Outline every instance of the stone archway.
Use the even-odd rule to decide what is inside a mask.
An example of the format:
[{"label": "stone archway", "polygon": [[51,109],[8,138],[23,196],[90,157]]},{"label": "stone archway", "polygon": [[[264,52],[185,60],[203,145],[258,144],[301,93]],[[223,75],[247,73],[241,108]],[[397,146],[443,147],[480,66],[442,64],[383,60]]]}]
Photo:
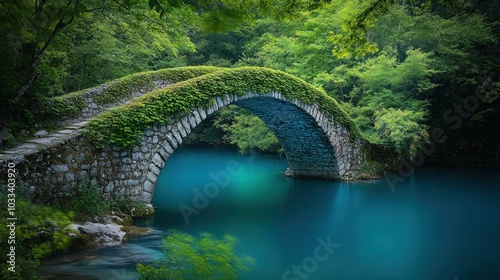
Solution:
[{"label": "stone archway", "polygon": [[[224,98],[216,98],[216,102],[207,109],[197,108],[192,112],[168,124],[159,124],[151,126],[143,135],[138,145],[133,148],[132,158],[145,158],[150,157],[151,161],[146,170],[139,173],[147,175],[135,177],[134,182],[139,181],[142,186],[140,200],[147,202],[151,201],[160,171],[169,157],[195,127],[213,113],[230,104],[234,104],[249,110],[261,118],[277,137],[285,151],[288,167],[285,175],[297,177],[309,177],[340,180],[347,180],[355,178],[355,172],[361,163],[361,140],[351,141],[349,130],[341,124],[336,124],[332,119],[327,117],[315,106],[305,104],[298,100],[293,101],[283,97],[281,93],[273,92],[266,94],[250,93],[246,95],[229,95]],[[146,166],[142,164],[130,169],[139,169]]]},{"label": "stone archway", "polygon": [[[248,109],[261,118],[272,130],[284,148],[288,164],[287,175],[298,177],[312,177],[328,179],[348,180],[372,177],[389,168],[394,159],[386,152],[364,140],[353,123],[336,101],[317,88],[295,77],[282,72],[264,68],[245,67],[234,69],[209,69],[212,73],[196,77],[145,94],[124,105],[112,108],[86,122],[76,124],[42,139],[30,141],[0,156],[0,169],[6,170],[10,161],[16,164],[16,179],[30,189],[36,201],[50,200],[54,197],[65,197],[84,184],[91,183],[100,185],[105,196],[124,197],[148,203],[152,200],[158,175],[169,157],[191,131],[211,114],[230,104],[235,104]],[[377,159],[387,164],[376,164]],[[125,143],[120,143],[121,139],[126,139]]]}]

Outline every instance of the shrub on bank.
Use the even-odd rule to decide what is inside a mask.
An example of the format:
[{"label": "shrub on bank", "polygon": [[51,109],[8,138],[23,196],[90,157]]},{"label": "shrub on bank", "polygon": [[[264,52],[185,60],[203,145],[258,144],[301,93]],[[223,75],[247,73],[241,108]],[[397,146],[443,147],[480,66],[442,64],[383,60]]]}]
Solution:
[{"label": "shrub on bank", "polygon": [[[40,260],[58,251],[67,249],[74,239],[70,234],[74,232],[68,228],[74,216],[72,212],[64,212],[49,206],[45,206],[34,204],[19,195],[16,198],[16,204],[14,213],[17,220],[15,220],[15,230],[11,233],[11,228],[4,226],[0,227],[0,255],[1,279],[41,279],[37,272]],[[15,263],[14,272],[8,270],[11,265],[7,262],[12,259],[8,255],[12,251],[10,247],[15,247]],[[7,207],[0,207],[0,217],[9,217],[9,213]],[[7,195],[3,191],[0,195],[2,205],[7,205]],[[14,241],[8,238],[14,235]]]}]

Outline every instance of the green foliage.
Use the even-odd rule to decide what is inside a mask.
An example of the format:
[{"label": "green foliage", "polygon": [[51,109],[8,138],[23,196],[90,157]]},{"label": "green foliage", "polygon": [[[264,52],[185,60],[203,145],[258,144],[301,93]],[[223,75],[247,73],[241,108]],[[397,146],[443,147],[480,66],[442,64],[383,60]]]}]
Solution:
[{"label": "green foliage", "polygon": [[140,264],[137,265],[137,271],[141,274],[139,279],[148,280],[171,279],[238,279],[242,272],[250,271],[253,262],[252,258],[246,256],[242,257],[238,256],[234,251],[237,240],[233,237],[226,235],[220,240],[208,233],[200,233],[198,237],[176,231],[172,231],[163,241],[163,246],[164,257],[153,264],[148,265]]},{"label": "green foliage", "polygon": [[[9,228],[5,226],[0,227],[0,248],[1,254],[0,258],[1,264],[0,263],[1,270],[0,274],[2,279],[41,279],[36,270],[40,263],[41,259],[50,255],[55,252],[69,248],[72,238],[69,234],[73,232],[68,227],[71,223],[73,216],[72,212],[67,213],[59,211],[47,206],[38,205],[31,202],[18,195],[16,198],[16,209],[15,214],[17,218],[15,231],[16,235],[15,244],[9,244],[8,239],[10,232]],[[15,246],[16,250],[16,273],[7,270],[7,255],[10,251],[10,246]],[[0,200],[3,205],[7,205],[7,195],[3,190],[0,195]],[[7,207],[2,207],[0,210],[0,217],[8,217]]]},{"label": "green foliage", "polygon": [[78,92],[75,92],[61,96],[59,96],[46,100],[42,106],[42,112],[44,119],[52,121],[58,120],[62,117],[75,117],[79,115],[84,108],[86,108],[86,102],[83,90]]},{"label": "green foliage", "polygon": [[269,69],[252,67],[240,67],[242,68],[223,70],[183,82],[178,83],[170,87],[144,95],[125,105],[118,108],[111,109],[90,121],[85,130],[85,134],[98,148],[108,144],[116,144],[126,147],[133,145],[139,138],[142,132],[150,125],[155,123],[168,122],[183,113],[188,113],[198,107],[206,108],[213,104],[215,97],[222,97],[230,94],[243,95],[250,91],[264,94],[273,91],[281,92],[283,96],[291,100],[298,99],[307,104],[318,104],[322,112],[327,116],[332,117],[338,122],[346,126],[351,132],[353,139],[359,136],[359,132],[348,116],[335,100],[328,96],[321,90],[291,75],[278,71]]},{"label": "green foliage", "polygon": [[203,142],[213,146],[228,145],[236,145],[242,154],[251,149],[255,149],[268,153],[282,154],[284,152],[279,141],[263,121],[247,110],[234,105],[229,105],[216,112],[199,125],[184,139],[183,143],[190,143]]},{"label": "green foliage", "polygon": [[[27,138],[38,124],[48,125],[63,116],[76,116],[83,107],[84,92],[76,92],[69,96],[53,98],[67,92],[76,91],[137,72],[188,65],[245,66],[261,66],[287,72],[323,89],[331,96],[340,101],[365,136],[374,142],[386,142],[374,125],[382,110],[399,110],[410,113],[401,115],[410,121],[413,114],[424,114],[416,123],[423,129],[428,125],[445,129],[448,135],[458,141],[487,142],[492,146],[497,145],[500,128],[495,120],[500,114],[498,91],[500,64],[498,12],[498,1],[408,0],[403,1],[385,0],[351,0],[217,1],[148,1],[134,0],[122,2],[108,1],[52,1],[40,7],[39,16],[31,1],[0,1],[0,54],[0,100],[6,107],[0,111],[0,143],[5,147]],[[137,125],[143,128],[157,119],[166,121],[182,112],[158,114],[159,110],[150,108],[136,116],[145,120],[113,121],[115,127],[123,126],[123,131],[107,136],[93,133],[99,143],[133,143]],[[487,97],[459,129],[448,130],[449,124],[442,117],[446,111],[477,92]],[[97,99],[103,105],[127,97],[131,90],[152,87],[152,78],[140,75],[123,79]],[[235,131],[251,133],[248,138],[255,140],[265,135],[262,124],[248,116],[230,120]],[[30,72],[30,66],[40,50],[43,54],[34,69],[37,77],[31,91],[26,92],[17,105],[13,106],[13,99]],[[41,50],[60,19],[67,24],[77,3],[74,20],[58,32],[48,49]],[[207,142],[220,144],[221,130],[209,124],[210,133],[198,134]],[[242,137],[232,136],[243,147],[249,147]],[[231,141],[230,129],[222,141]],[[183,98],[182,103],[194,102],[191,98]],[[199,104],[207,105],[209,101],[202,98]],[[117,115],[131,115],[120,109]],[[116,128],[106,128],[107,133]]]},{"label": "green foliage", "polygon": [[156,71],[134,74],[115,80],[106,85],[106,89],[96,99],[97,103],[105,104],[113,102],[122,98],[134,91],[140,89],[148,90],[152,89],[154,85],[153,81],[161,80],[168,81],[171,83],[175,83],[199,76],[219,70],[215,67],[203,66],[197,66],[195,67],[182,67],[170,69],[164,69]]},{"label": "green foliage", "polygon": [[242,153],[244,153],[251,149],[257,149],[267,153],[276,153],[281,154],[285,151],[281,147],[281,145],[276,137],[261,119],[247,111],[240,109],[237,112],[235,109],[231,110],[224,110],[223,114],[226,112],[230,113],[235,112],[230,116],[224,118],[231,119],[231,123],[223,123],[224,117],[219,117],[216,121],[215,125],[227,133],[227,137],[230,144],[236,145]]},{"label": "green foliage", "polygon": [[[297,13],[294,22],[279,22],[268,19],[261,19],[255,23],[255,38],[248,41],[238,65],[258,65],[282,70],[295,75],[326,90],[328,94],[343,102],[342,106],[347,110],[365,136],[374,142],[386,142],[375,129],[376,113],[384,109],[398,109],[424,115],[417,123],[423,130],[430,124],[443,128],[449,127],[442,117],[447,110],[479,90],[487,96],[494,92],[494,85],[498,83],[498,47],[498,23],[493,22],[498,19],[491,13],[499,8],[497,1],[480,3],[444,1],[418,1],[367,0],[359,1],[335,0],[322,4],[315,10]],[[484,102],[465,125],[449,134],[473,135],[482,134],[493,144],[495,140],[484,131],[500,131],[498,126],[492,121],[499,112],[497,102],[490,103]],[[485,127],[482,131],[477,131],[477,127]],[[488,125],[485,119],[491,117]]]},{"label": "green foliage", "polygon": [[388,143],[400,154],[412,158],[416,156],[421,146],[429,142],[429,134],[427,131],[427,126],[421,124],[425,118],[422,112],[407,111],[399,109],[390,108],[379,111],[375,114],[376,118],[375,123],[375,131],[378,133],[380,141]]},{"label": "green foliage", "polygon": [[[370,13],[368,18],[360,19],[357,18],[363,17],[362,11],[369,9],[373,5],[373,1],[354,1],[338,0],[332,2],[332,6],[334,6],[336,11],[334,15],[338,18],[338,28],[331,30],[328,39],[334,46],[332,50],[333,55],[341,59],[353,57],[359,58],[378,51],[379,50],[376,44],[369,40],[370,36],[366,34],[368,30],[374,27],[377,17],[386,10],[379,11],[378,9],[374,12]],[[382,0],[377,2],[390,2],[394,0],[391,0],[386,1]],[[354,17],[359,20],[353,20]]]},{"label": "green foliage", "polygon": [[50,1],[7,0],[0,2],[0,66],[0,102],[5,106],[0,112],[0,149],[4,147],[3,137],[9,132],[19,139],[35,131],[35,127],[47,121],[51,124],[61,116],[71,116],[79,112],[82,107],[82,96],[75,96],[75,99],[47,99],[55,96],[93,86],[123,76],[142,71],[162,68],[178,57],[194,51],[194,45],[189,41],[188,32],[198,19],[194,10],[184,5],[174,7],[160,20],[157,13],[143,0],[119,1],[82,1],[76,0],[62,1],[58,0]]},{"label": "green foliage", "polygon": [[[154,86],[153,81],[163,80],[174,83],[210,73],[219,70],[215,67],[203,66],[197,66],[195,67],[182,67],[170,69],[166,69],[137,73],[124,77],[118,79],[106,84],[103,90],[94,100],[100,104],[104,105],[116,102],[132,94],[132,92],[139,90],[151,90]],[[79,115],[84,108],[86,108],[85,91],[89,91],[93,89],[87,89],[80,91],[71,93],[51,98],[45,101],[42,107],[43,115],[43,119],[49,121],[54,121],[64,117],[75,117]]]},{"label": "green foliage", "polygon": [[232,124],[228,130],[230,131],[231,144],[236,144],[240,150],[240,151],[245,152],[250,149],[259,149],[265,152],[276,153],[283,153],[280,143],[276,137],[265,124],[265,123],[256,116],[237,116],[235,119],[235,123]]},{"label": "green foliage", "polygon": [[109,208],[107,201],[102,197],[100,187],[95,184],[86,184],[78,188],[77,188],[71,196],[70,201],[60,206],[62,208],[67,211],[71,211],[77,214],[76,215],[75,219],[79,221],[87,221],[99,216],[105,213]]},{"label": "green foliage", "polygon": [[146,206],[146,203],[138,201],[133,201],[128,197],[121,198],[113,198],[108,206],[107,206],[109,210],[122,212],[135,218],[143,218],[152,216],[154,213],[154,209]]},{"label": "green foliage", "polygon": [[[339,68],[335,73],[344,79],[344,88],[351,88],[349,96],[349,104],[345,104],[354,120],[367,138],[376,143],[390,143],[400,154],[414,156],[419,147],[426,142],[427,127],[424,123],[426,119],[428,102],[420,98],[436,86],[429,80],[434,71],[430,66],[433,61],[429,55],[418,50],[407,50],[406,59],[402,62],[398,63],[394,55],[383,53],[362,63],[356,65],[347,71],[343,68]],[[414,136],[406,134],[416,133]],[[404,127],[397,128],[398,124]]]},{"label": "green foliage", "polygon": [[[330,40],[335,44],[333,51],[335,56],[342,59],[352,57],[362,57],[378,51],[379,47],[373,38],[377,38],[377,33],[373,34],[374,31],[387,14],[402,7],[408,7],[429,12],[433,10],[445,9],[448,13],[461,17],[465,17],[472,14],[477,8],[478,3],[471,1],[467,1],[441,0],[437,1],[425,0],[406,0],[401,2],[393,0],[362,0],[358,1],[336,0],[331,3],[338,6],[335,16],[340,17],[340,29],[331,32]],[[402,22],[398,22],[397,32],[400,32]]]},{"label": "green foliage", "polygon": [[17,144],[17,139],[11,134],[9,133],[4,137],[2,145],[0,145],[0,146],[4,146],[8,148],[13,147]]},{"label": "green foliage", "polygon": [[[119,11],[111,11],[105,16],[100,13],[90,13],[82,17],[56,38],[51,49],[47,51],[45,58],[41,61],[39,67],[44,74],[40,78],[35,85],[38,90],[51,89],[53,84],[62,88],[55,93],[60,96],[61,91],[76,91],[103,83],[107,81],[142,71],[162,68],[167,65],[162,61],[195,51],[194,47],[185,33],[188,28],[187,24],[192,24],[193,13],[184,13],[178,9],[164,18],[170,22],[152,20],[154,12],[149,11],[145,4],[127,13],[123,13]],[[54,53],[64,56],[64,60],[48,59]],[[137,15],[143,13],[143,18]],[[54,73],[49,76],[45,73]],[[148,22],[145,18],[151,18]]]}]

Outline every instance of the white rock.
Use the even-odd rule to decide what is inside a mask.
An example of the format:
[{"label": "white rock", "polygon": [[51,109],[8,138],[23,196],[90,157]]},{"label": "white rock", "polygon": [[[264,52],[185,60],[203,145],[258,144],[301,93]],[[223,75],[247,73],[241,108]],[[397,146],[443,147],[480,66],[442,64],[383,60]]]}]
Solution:
[{"label": "white rock", "polygon": [[[121,230],[122,226],[113,223],[109,224],[105,224],[86,222],[82,225],[76,225],[76,229],[83,233],[87,234],[93,237],[94,240],[99,244],[105,246],[112,246],[121,244],[126,234],[125,232]],[[72,227],[75,228],[75,226]]]}]

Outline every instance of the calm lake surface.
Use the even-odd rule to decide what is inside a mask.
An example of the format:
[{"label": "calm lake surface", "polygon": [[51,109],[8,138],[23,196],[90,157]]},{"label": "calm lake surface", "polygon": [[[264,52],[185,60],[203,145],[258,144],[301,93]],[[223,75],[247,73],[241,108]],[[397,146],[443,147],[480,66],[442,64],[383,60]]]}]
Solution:
[{"label": "calm lake surface", "polygon": [[[241,279],[326,279],[437,279],[441,280],[488,279],[500,279],[500,171],[476,169],[417,169],[413,176],[391,189],[386,179],[367,182],[333,182],[317,180],[288,178],[283,175],[286,168],[286,159],[275,156],[252,153],[242,155],[233,149],[186,146],[176,150],[163,169],[154,195],[155,217],[137,223],[160,230],[157,234],[131,239],[122,246],[102,248],[69,254],[52,260],[43,268],[60,279],[135,279],[134,264],[159,258],[161,239],[166,231],[175,229],[195,234],[200,231],[210,232],[219,237],[229,234],[239,239],[236,252],[254,257],[255,268]],[[190,215],[188,224],[179,209],[180,205],[198,207],[199,213]],[[197,199],[195,204],[192,200],[205,192],[209,196],[207,200]]]}]

